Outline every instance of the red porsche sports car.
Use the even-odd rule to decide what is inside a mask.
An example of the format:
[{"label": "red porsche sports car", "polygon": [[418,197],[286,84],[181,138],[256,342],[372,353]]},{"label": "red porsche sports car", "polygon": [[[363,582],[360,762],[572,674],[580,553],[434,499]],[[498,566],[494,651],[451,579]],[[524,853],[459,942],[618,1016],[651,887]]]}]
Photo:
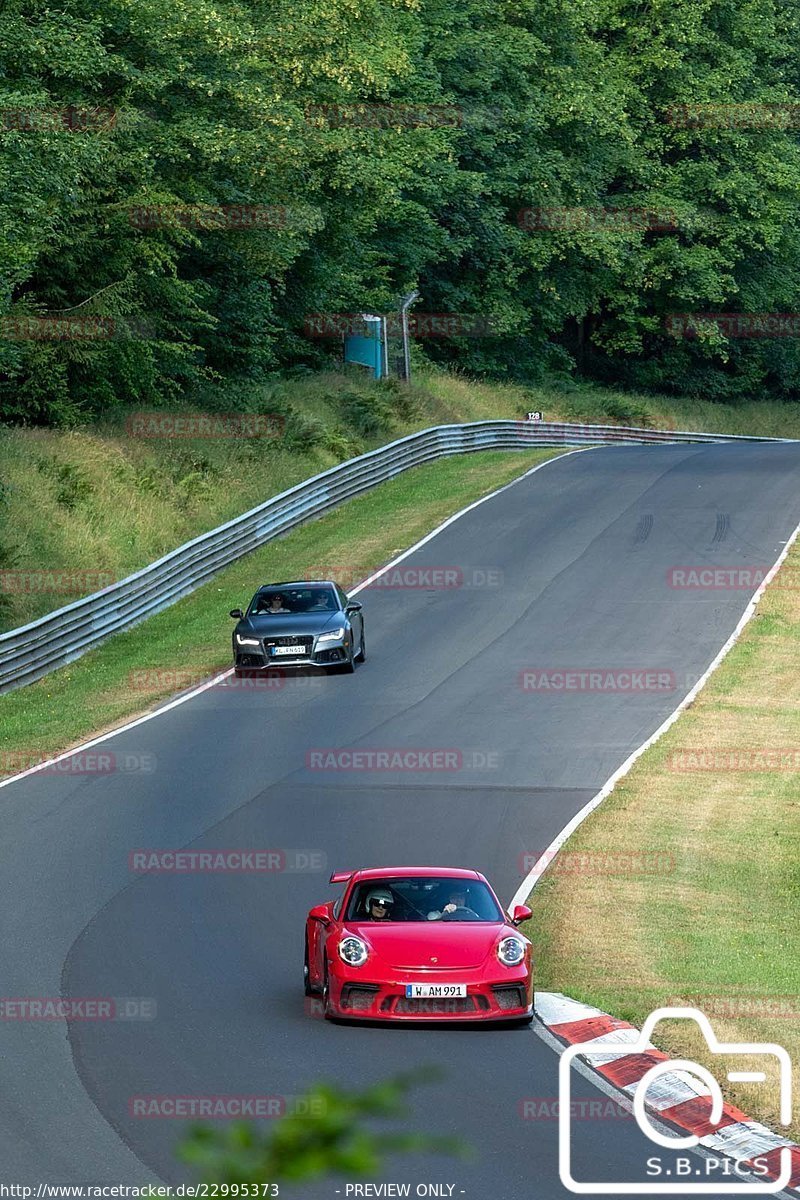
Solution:
[{"label": "red porsche sports car", "polygon": [[531,943],[515,927],[531,916],[530,908],[518,905],[510,916],[505,912],[484,876],[474,870],[422,867],[370,869],[332,874],[329,882],[346,884],[341,898],[312,908],[307,916],[304,967],[306,995],[321,995],[324,1014],[327,1018],[404,1021],[448,1019],[529,1023],[533,1014]]}]

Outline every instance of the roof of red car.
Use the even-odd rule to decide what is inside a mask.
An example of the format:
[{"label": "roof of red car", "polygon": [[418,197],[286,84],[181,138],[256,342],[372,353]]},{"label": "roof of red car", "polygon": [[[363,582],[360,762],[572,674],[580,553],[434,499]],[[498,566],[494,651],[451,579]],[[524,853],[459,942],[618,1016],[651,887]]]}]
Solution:
[{"label": "roof of red car", "polygon": [[389,876],[401,877],[406,876],[437,876],[470,879],[482,879],[481,874],[473,869],[429,866],[399,866],[394,867],[368,868],[354,871],[352,876],[363,879],[379,878]]}]

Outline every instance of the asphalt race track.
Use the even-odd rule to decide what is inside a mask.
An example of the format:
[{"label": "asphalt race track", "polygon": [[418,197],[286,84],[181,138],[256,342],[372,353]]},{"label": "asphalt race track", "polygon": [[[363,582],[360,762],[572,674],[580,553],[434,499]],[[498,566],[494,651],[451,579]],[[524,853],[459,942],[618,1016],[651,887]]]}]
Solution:
[{"label": "asphalt race track", "polygon": [[[800,519],[800,444],[604,448],[561,458],[476,508],[403,562],[403,568],[455,568],[461,587],[372,587],[363,592],[369,659],[353,676],[301,677],[266,691],[221,685],[103,744],[120,768],[105,774],[36,774],[1,789],[0,915],[5,948],[2,991],[5,996],[134,997],[156,1001],[151,1020],[3,1022],[0,1152],[5,1178],[21,1183],[178,1183],[187,1177],[172,1155],[181,1122],[131,1116],[131,1097],[159,1095],[296,1095],[318,1078],[365,1084],[418,1064],[440,1064],[445,1076],[413,1094],[413,1128],[460,1135],[475,1149],[472,1161],[406,1155],[391,1162],[378,1182],[455,1184],[453,1195],[511,1200],[567,1196],[558,1179],[556,1120],[521,1120],[522,1101],[557,1096],[557,1055],[531,1030],[351,1027],[328,1024],[304,1001],[301,978],[303,923],[307,908],[331,896],[330,869],[408,863],[474,866],[489,875],[504,903],[511,899],[529,863],[678,703],[725,642],[754,591],[679,589],[668,584],[674,566],[771,566]],[[132,850],[182,847],[286,850],[289,869],[263,874],[137,874],[128,867]],[[580,1123],[576,1170],[582,1178],[636,1180],[651,1149],[631,1120],[586,1120]],[[670,686],[643,692],[524,690],[520,672],[536,667],[656,670]],[[330,748],[458,751],[456,770],[314,770],[308,755]],[[306,1196],[345,1196],[339,1180],[304,1189]],[[590,1083],[576,1079],[576,1096],[598,1098]],[[249,597],[220,596],[224,611]]]}]

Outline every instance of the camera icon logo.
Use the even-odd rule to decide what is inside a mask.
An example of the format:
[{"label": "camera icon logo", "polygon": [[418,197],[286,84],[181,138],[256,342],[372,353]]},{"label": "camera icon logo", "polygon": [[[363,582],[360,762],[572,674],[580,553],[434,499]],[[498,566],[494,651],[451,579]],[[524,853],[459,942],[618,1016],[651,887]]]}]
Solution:
[{"label": "camera icon logo", "polygon": [[[573,1058],[588,1053],[586,1044],[576,1042],[561,1053],[559,1064],[559,1171],[562,1185],[573,1193],[588,1195],[653,1195],[663,1193],[705,1195],[741,1194],[744,1188],[751,1195],[775,1195],[789,1184],[792,1173],[791,1149],[788,1145],[781,1148],[779,1177],[764,1183],[753,1183],[738,1174],[738,1181],[726,1184],[671,1181],[667,1182],[591,1182],[575,1180],[572,1173],[570,1109]],[[730,1056],[734,1061],[722,1077],[730,1082],[767,1083],[766,1071],[736,1070],[736,1058],[757,1056],[777,1060],[779,1084],[779,1121],[785,1126],[791,1123],[792,1064],[786,1049],[775,1043],[725,1043],[718,1041],[707,1017],[700,1010],[689,1007],[662,1007],[649,1014],[635,1042],[619,1041],[619,1035],[593,1039],[590,1051],[592,1058],[607,1061],[629,1055],[642,1054],[653,1049],[650,1038],[658,1022],[667,1019],[688,1019],[697,1024],[712,1055]],[[647,1094],[665,1076],[679,1073],[684,1092],[688,1083],[696,1096],[711,1097],[709,1121],[716,1127],[723,1117],[723,1095],[716,1077],[704,1066],[685,1059],[667,1059],[651,1067],[637,1084],[633,1096],[633,1113],[639,1128],[652,1143],[672,1151],[692,1148],[701,1143],[698,1136],[667,1136],[654,1127],[647,1110]],[[687,1073],[701,1083],[686,1079]]]}]

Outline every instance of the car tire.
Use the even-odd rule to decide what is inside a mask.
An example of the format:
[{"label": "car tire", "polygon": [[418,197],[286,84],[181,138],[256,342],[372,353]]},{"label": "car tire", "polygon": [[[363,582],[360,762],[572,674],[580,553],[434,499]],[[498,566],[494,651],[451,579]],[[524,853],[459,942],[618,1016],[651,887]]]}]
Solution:
[{"label": "car tire", "polygon": [[304,962],[304,991],[306,996],[313,996],[319,994],[319,989],[312,986],[310,979],[309,956],[307,934],[305,939]]},{"label": "car tire", "polygon": [[355,657],[355,662],[360,664],[365,662],[366,658],[365,641],[365,637],[363,627],[362,627],[360,648],[358,653]]},{"label": "car tire", "polygon": [[323,959],[323,980],[321,992],[323,1015],[326,1020],[333,1020],[334,1018],[330,1003],[330,997],[329,978],[327,958]]}]

